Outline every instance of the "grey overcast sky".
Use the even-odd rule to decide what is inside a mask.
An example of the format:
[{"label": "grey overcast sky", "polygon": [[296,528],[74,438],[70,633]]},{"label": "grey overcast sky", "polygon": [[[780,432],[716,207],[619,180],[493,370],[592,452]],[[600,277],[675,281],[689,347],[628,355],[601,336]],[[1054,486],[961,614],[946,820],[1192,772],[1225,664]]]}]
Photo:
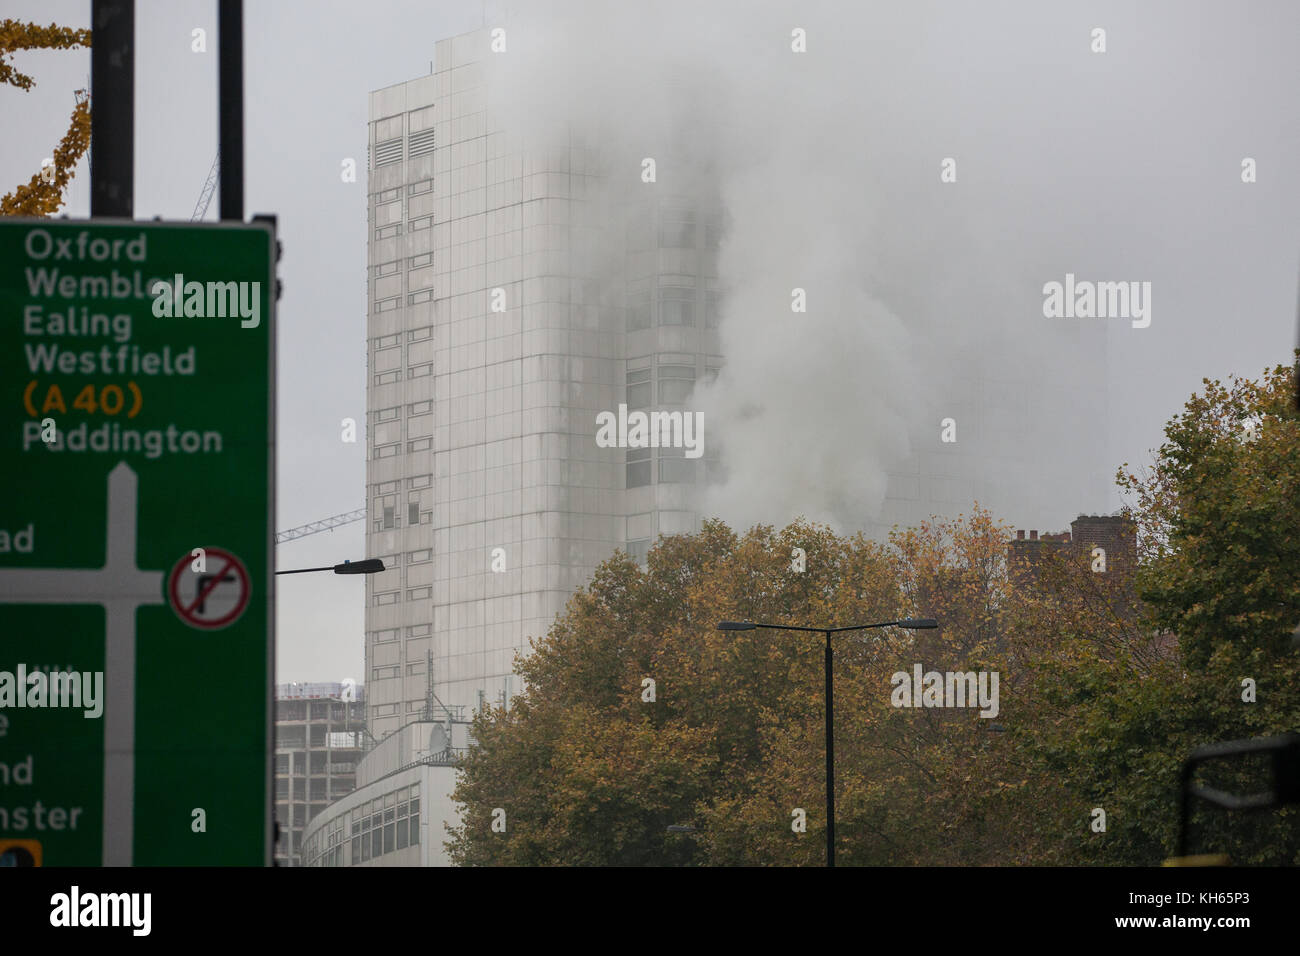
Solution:
[{"label": "grey overcast sky", "polygon": [[[1173,0],[1169,2],[809,3],[726,5],[698,0],[692,6],[665,5],[667,25],[645,40],[708,59],[716,38],[717,62],[727,66],[747,15],[773,25],[773,55],[788,55],[790,27],[808,28],[810,58],[829,36],[842,59],[860,43],[861,74],[840,71],[825,96],[838,110],[869,103],[883,139],[909,138],[918,178],[904,182],[861,181],[864,190],[880,189],[881,221],[893,227],[880,260],[909,275],[947,271],[946,283],[975,302],[983,261],[991,256],[1039,285],[1072,271],[1089,278],[1152,281],[1155,291],[1150,328],[1108,327],[1109,379],[1095,386],[1108,444],[1096,473],[1106,480],[1121,461],[1144,462],[1161,440],[1161,427],[1206,376],[1251,375],[1285,360],[1296,343],[1297,270],[1300,256],[1300,3]],[[278,528],[284,529],[364,505],[364,445],[340,442],[340,420],[364,420],[367,92],[429,72],[435,40],[498,22],[500,5],[474,2],[306,2],[246,0],[246,209],[278,214],[284,257],[280,267]],[[139,2],[137,10],[135,214],[139,218],[189,219],[216,150],[216,2]],[[307,574],[282,580],[279,592],[277,681],[362,679],[363,589],[360,579]],[[0,88],[0,190],[28,180],[64,132],[75,89],[88,83],[89,52],[19,54],[14,62],[38,81],[32,93]],[[936,246],[926,217],[906,208],[923,179],[937,183],[939,158],[958,156],[961,182],[997,183],[1001,190],[966,193],[965,228],[981,250],[951,240]],[[1112,510],[1120,501],[1095,480],[1052,496],[1061,481],[1046,467],[1017,491],[1034,504],[1021,514],[999,514],[1021,527],[1062,528],[1078,510]],[[279,567],[312,566],[363,556],[360,523],[279,547]],[[581,44],[628,45],[660,5],[607,0],[600,29],[575,30]],[[88,27],[88,0],[5,0],[2,17]],[[741,95],[751,80],[756,101],[771,93],[770,71],[748,60],[755,75],[732,77]],[[70,188],[67,214],[88,215],[88,179],[84,166]],[[777,183],[740,181],[732,195],[778,190]],[[1108,31],[1104,56],[1087,50],[1094,26]],[[519,29],[539,20],[534,6],[516,3]],[[1258,182],[1241,183],[1242,158],[1256,159]],[[645,95],[643,76],[625,75],[627,97]],[[341,182],[340,163],[356,159],[358,183]],[[191,51],[193,29],[207,30],[207,53]],[[1031,354],[1027,360],[1068,365],[1069,355]],[[901,148],[883,168],[896,170],[909,153]],[[624,89],[602,76],[603,94]],[[858,135],[846,114],[846,136]]]}]

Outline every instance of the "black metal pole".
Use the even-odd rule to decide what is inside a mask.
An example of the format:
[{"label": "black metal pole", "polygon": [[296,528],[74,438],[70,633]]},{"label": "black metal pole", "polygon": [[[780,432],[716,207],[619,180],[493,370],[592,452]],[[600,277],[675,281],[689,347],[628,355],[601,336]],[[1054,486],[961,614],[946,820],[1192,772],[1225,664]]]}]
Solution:
[{"label": "black metal pole", "polygon": [[244,108],[242,26],[242,0],[219,0],[218,21],[219,65],[219,125],[220,183],[219,214],[221,220],[244,221]]},{"label": "black metal pole", "polygon": [[131,217],[133,213],[134,77],[134,0],[92,0],[91,127],[90,165],[91,187],[91,217]]},{"label": "black metal pole", "polygon": [[826,854],[828,867],[835,867],[835,812],[834,789],[833,700],[833,664],[832,633],[829,629],[826,633],[825,656],[825,725],[826,747],[826,793],[827,833]]}]

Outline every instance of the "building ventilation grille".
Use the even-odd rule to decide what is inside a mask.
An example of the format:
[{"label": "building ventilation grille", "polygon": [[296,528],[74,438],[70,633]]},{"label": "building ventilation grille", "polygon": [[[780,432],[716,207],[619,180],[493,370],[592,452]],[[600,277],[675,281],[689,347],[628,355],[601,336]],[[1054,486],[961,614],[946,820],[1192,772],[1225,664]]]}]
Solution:
[{"label": "building ventilation grille", "polygon": [[410,152],[411,157],[423,155],[434,152],[435,147],[435,129],[431,129],[411,134],[409,138]]},{"label": "building ventilation grille", "polygon": [[374,148],[374,163],[378,167],[401,162],[403,157],[402,151],[403,147],[402,140],[399,138],[376,144]]}]

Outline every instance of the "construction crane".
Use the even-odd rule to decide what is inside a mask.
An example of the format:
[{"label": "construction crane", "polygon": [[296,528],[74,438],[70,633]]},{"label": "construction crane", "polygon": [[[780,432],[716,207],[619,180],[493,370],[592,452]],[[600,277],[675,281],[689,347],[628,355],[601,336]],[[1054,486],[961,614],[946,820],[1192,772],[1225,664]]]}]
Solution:
[{"label": "construction crane", "polygon": [[200,221],[206,213],[219,181],[219,166],[220,156],[219,149],[203,187],[190,221]]},{"label": "construction crane", "polygon": [[275,540],[277,544],[293,540],[302,537],[336,528],[340,526],[364,519],[367,513],[366,508],[357,510],[334,516],[284,531],[276,533]]}]

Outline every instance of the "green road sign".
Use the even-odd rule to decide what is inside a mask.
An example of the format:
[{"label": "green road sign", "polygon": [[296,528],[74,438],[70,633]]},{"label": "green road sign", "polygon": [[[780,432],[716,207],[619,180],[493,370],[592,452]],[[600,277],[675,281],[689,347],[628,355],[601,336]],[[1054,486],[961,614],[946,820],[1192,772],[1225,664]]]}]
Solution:
[{"label": "green road sign", "polygon": [[275,240],[270,223],[228,224],[0,219],[0,841],[37,841],[42,865],[269,865],[272,850],[270,777],[273,623],[274,354]]}]

